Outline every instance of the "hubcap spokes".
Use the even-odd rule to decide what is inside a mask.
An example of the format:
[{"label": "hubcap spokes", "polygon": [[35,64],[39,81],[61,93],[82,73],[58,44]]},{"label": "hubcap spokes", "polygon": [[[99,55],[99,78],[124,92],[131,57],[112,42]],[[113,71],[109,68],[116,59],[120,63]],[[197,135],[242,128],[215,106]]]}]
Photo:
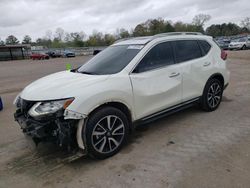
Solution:
[{"label": "hubcap spokes", "polygon": [[209,106],[212,108],[214,108],[220,103],[221,97],[221,93],[222,91],[220,85],[217,83],[213,83],[210,87],[209,89],[207,98]]},{"label": "hubcap spokes", "polygon": [[114,115],[108,115],[101,119],[95,126],[92,133],[92,143],[95,150],[101,153],[109,153],[117,149],[121,143],[123,139],[125,132],[124,124],[122,120],[118,117]]}]

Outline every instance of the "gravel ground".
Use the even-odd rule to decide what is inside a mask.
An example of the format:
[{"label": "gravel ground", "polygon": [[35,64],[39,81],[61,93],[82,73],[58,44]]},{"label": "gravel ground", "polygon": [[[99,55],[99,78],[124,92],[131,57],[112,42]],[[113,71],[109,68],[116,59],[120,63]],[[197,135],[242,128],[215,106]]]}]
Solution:
[{"label": "gravel ground", "polygon": [[0,94],[5,104],[4,110],[0,112],[0,188],[11,187],[25,188],[30,187],[114,187],[178,187],[188,187],[192,188],[211,187],[222,188],[249,187],[250,182],[250,76],[250,51],[229,52],[228,66],[231,71],[231,83],[225,92],[220,108],[214,112],[206,113],[194,107],[162,119],[147,125],[139,127],[131,137],[130,141],[119,154],[111,158],[99,161],[83,157],[70,163],[65,160],[66,155],[51,145],[39,145],[36,149],[27,142],[13,118],[14,109],[12,102],[19,91],[25,86],[36,79],[53,72],[64,70],[66,63],[71,63],[73,67],[78,67],[90,57],[80,57],[69,59],[56,59],[40,61],[25,60],[21,61],[0,62]]}]

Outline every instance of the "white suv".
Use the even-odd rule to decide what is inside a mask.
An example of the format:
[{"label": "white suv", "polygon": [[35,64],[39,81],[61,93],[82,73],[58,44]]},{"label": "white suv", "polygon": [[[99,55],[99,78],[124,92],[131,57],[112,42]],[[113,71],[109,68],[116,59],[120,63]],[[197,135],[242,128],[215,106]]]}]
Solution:
[{"label": "white suv", "polygon": [[235,39],[231,41],[228,47],[229,50],[233,50],[236,49],[245,50],[249,48],[250,48],[250,38],[244,37],[243,38]]},{"label": "white suv", "polygon": [[36,143],[48,141],[53,142],[72,151],[77,149],[97,158],[105,158],[116,154],[127,140],[129,133],[134,129],[135,125],[146,123],[169,114],[198,103],[206,111],[213,111],[218,107],[221,101],[223,92],[229,81],[229,72],[226,65],[227,54],[220,49],[210,36],[206,36],[198,33],[169,33],[152,36],[126,39],[115,43],[101,52],[79,68],[69,71],[64,71],[47,76],[36,81],[29,85],[19,94],[14,102],[17,108],[15,119],[20,125],[24,133],[30,136]]}]

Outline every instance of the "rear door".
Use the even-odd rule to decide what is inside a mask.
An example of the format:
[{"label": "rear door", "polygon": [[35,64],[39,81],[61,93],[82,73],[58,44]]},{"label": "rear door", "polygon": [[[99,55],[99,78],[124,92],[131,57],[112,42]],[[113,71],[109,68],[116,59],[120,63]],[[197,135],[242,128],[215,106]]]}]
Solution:
[{"label": "rear door", "polygon": [[160,111],[169,107],[177,104],[181,102],[182,78],[181,73],[180,64],[175,64],[172,46],[170,42],[165,42],[156,45],[146,54],[130,75],[131,82],[132,84],[134,97],[135,111],[137,119],[147,116]]},{"label": "rear door", "polygon": [[208,52],[210,51],[211,46],[208,42],[201,40],[177,40],[173,44],[175,51],[176,62],[182,66],[182,76],[183,80],[182,97],[182,102],[194,99],[201,96],[206,82],[210,74],[211,75],[213,60],[211,56]]}]

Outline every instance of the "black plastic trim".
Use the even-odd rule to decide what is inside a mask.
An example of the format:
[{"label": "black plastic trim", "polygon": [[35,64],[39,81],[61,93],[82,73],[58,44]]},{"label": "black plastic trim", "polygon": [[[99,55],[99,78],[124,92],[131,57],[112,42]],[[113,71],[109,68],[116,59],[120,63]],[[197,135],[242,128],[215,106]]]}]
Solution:
[{"label": "black plastic trim", "polygon": [[152,122],[156,120],[172,114],[176,112],[180,111],[195,105],[200,99],[200,97],[195,97],[197,98],[194,98],[185,102],[179,103],[181,104],[175,105],[173,106],[160,111],[153,114],[147,116],[135,121],[134,124],[138,125],[139,124],[144,124]]}]

